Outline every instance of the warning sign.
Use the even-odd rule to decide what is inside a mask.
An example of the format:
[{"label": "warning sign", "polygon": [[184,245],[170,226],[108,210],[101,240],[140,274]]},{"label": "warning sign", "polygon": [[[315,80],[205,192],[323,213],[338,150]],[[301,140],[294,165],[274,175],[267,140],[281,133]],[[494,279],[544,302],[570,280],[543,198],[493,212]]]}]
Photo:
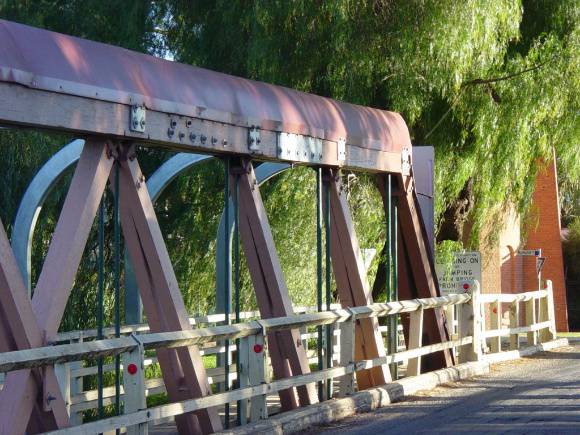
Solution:
[{"label": "warning sign", "polygon": [[450,267],[446,264],[436,261],[436,271],[442,295],[457,293],[470,293],[476,279],[481,284],[481,256],[479,251],[472,251],[471,252],[455,253],[452,266]]}]

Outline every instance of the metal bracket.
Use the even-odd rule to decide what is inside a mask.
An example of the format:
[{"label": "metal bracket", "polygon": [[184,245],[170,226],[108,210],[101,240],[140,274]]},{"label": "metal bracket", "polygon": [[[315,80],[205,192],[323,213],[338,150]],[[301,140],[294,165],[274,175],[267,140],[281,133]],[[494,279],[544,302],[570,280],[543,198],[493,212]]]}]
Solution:
[{"label": "metal bracket", "polygon": [[251,153],[255,153],[260,151],[261,138],[260,135],[260,127],[258,126],[251,126],[248,131],[248,148]]},{"label": "metal bracket", "polygon": [[401,167],[402,175],[407,176],[409,176],[411,172],[411,154],[409,150],[409,148],[403,148],[401,152]]},{"label": "metal bracket", "polygon": [[345,161],[346,159],[346,139],[344,138],[339,138],[337,142],[337,160],[340,161]]},{"label": "metal bracket", "polygon": [[144,133],[146,124],[146,109],[144,106],[134,105],[131,108],[130,126],[130,130],[136,132]]},{"label": "metal bracket", "polygon": [[317,138],[291,133],[279,133],[278,138],[277,155],[280,159],[310,163],[319,163],[322,161],[323,153],[322,140]]},{"label": "metal bracket", "polygon": [[263,320],[258,319],[256,320],[255,320],[259,326],[260,326],[261,330],[260,334],[265,338],[267,335],[267,326],[261,321]]}]

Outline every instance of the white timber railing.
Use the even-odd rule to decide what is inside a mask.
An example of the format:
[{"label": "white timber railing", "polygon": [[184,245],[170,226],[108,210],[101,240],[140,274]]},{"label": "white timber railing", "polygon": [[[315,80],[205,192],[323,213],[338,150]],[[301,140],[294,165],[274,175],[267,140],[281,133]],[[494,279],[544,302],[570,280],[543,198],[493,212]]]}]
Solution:
[{"label": "white timber railing", "polygon": [[[148,424],[167,420],[178,415],[202,409],[238,402],[243,423],[268,418],[267,395],[290,388],[328,380],[336,384],[335,396],[342,397],[352,394],[356,389],[355,372],[386,364],[407,363],[406,377],[421,374],[421,359],[426,355],[448,349],[454,353],[456,364],[485,358],[485,353],[502,352],[501,337],[508,337],[510,351],[520,346],[520,334],[525,334],[529,346],[555,339],[555,322],[551,281],[547,281],[546,289],[518,294],[481,294],[478,282],[472,287],[473,293],[386,303],[320,312],[298,314],[281,318],[253,320],[233,325],[223,325],[184,331],[136,334],[145,329],[127,330],[132,336],[58,345],[0,354],[0,372],[53,365],[57,367],[69,367],[67,379],[77,379],[94,374],[93,367],[78,367],[70,370],[70,364],[102,357],[121,355],[123,366],[123,414],[62,429],[55,433],[70,434],[102,433],[125,428],[131,433],[147,433]],[[202,349],[209,344],[212,352],[225,351],[215,344],[240,339],[240,371],[236,389],[207,396],[158,406],[147,407],[146,395],[165,391],[161,380],[145,378],[145,366],[154,359],[146,355],[146,351],[195,345]],[[306,374],[282,379],[271,380],[269,371],[267,333],[287,329],[299,329],[303,331],[320,325],[332,325],[337,342],[333,349],[333,366]],[[410,323],[407,347],[385,356],[367,360],[354,360],[356,320],[373,317],[379,318],[402,314],[409,313]],[[422,344],[424,311],[430,309],[444,310],[448,316],[450,339],[440,343]],[[84,409],[93,409],[96,404],[96,389],[66,397],[72,415]],[[509,326],[503,327],[501,313],[504,307],[509,307]],[[83,336],[61,334],[57,339],[82,340]],[[204,323],[224,321],[223,315],[213,320],[209,315]],[[306,334],[308,339],[315,339],[318,334]],[[113,393],[107,396],[109,404],[113,401]],[[520,314],[520,304],[524,304],[524,310]],[[451,313],[458,315],[456,323]],[[81,421],[72,419],[73,424]]]},{"label": "white timber railing", "polygon": [[[60,382],[63,395],[69,408],[71,419],[74,424],[80,424],[83,420],[83,413],[98,408],[98,389],[84,389],[87,384],[85,378],[96,379],[98,368],[95,361],[75,361],[54,365]],[[97,336],[97,329],[89,329],[59,333],[52,344],[78,343],[95,340]],[[315,365],[318,361],[316,347],[312,347],[308,342],[315,342],[319,335],[314,331],[308,332],[309,327],[301,327],[301,337],[303,345],[306,350],[309,363]],[[209,385],[217,385],[220,391],[224,390],[225,375],[224,362],[216,359],[217,367],[206,369]],[[215,326],[225,324],[225,314],[211,314],[204,316],[189,317],[190,324],[195,327],[208,326]],[[218,356],[224,356],[226,352],[225,343],[208,342],[200,345],[200,353],[202,357]],[[166,393],[166,389],[162,378],[149,375],[145,381],[146,396]],[[124,325],[120,329],[120,335],[125,336],[133,334],[141,334],[149,332],[149,324]],[[114,405],[116,393],[114,386],[103,387],[103,406]],[[338,364],[339,346],[339,331],[335,330],[333,334],[333,362]],[[259,311],[240,312],[240,320],[256,320],[261,317]],[[102,365],[103,375],[115,372],[115,364],[111,361]],[[316,307],[307,307],[299,306],[294,308],[295,314],[302,314],[316,311]],[[112,327],[103,328],[103,337],[108,338],[114,337],[116,330]],[[144,367],[149,367],[157,364],[157,359],[154,355],[144,359]],[[234,361],[234,354],[237,349],[235,343],[229,343],[229,361]],[[230,382],[237,379],[236,366],[231,363],[229,374]],[[403,326],[398,324],[399,340],[399,346],[404,346]],[[379,326],[379,330],[382,334],[387,335],[389,326]],[[340,304],[332,304],[331,309],[340,309]],[[322,350],[326,353],[326,343],[322,343]],[[2,373],[0,373],[0,385],[2,382]],[[121,399],[125,394],[121,392]],[[325,334],[322,341],[326,340]]]}]

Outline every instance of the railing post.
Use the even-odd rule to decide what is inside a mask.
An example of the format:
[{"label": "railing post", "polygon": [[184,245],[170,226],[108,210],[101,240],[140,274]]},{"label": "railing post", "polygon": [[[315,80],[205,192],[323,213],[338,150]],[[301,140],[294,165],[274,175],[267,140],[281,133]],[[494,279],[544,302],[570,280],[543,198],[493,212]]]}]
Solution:
[{"label": "railing post", "polygon": [[553,292],[552,283],[549,279],[546,283],[546,291],[547,295],[540,299],[540,322],[550,321],[550,327],[540,330],[540,341],[543,343],[552,340],[556,338],[556,333],[554,311]]},{"label": "railing post", "polygon": [[55,363],[54,366],[54,370],[60,389],[62,395],[66,405],[67,413],[71,416],[71,370],[70,363]]},{"label": "railing post", "polygon": [[[455,305],[450,305],[445,308],[445,314],[447,323],[447,327],[450,339],[452,340],[456,338],[456,333],[455,324],[456,318]],[[457,353],[455,347],[452,350],[455,358],[457,357]]]},{"label": "railing post", "polygon": [[[54,366],[55,372],[63,398],[65,402],[69,416],[71,425],[73,426],[82,424],[83,412],[71,412],[71,407],[72,397],[83,392],[83,379],[78,377],[71,377],[72,371],[82,367],[82,361],[73,361],[62,364],[55,364]],[[68,342],[72,343],[76,342],[81,343],[83,342],[83,334],[81,330],[78,339],[72,339]]]},{"label": "railing post", "polygon": [[[524,302],[525,304],[526,316],[526,326],[533,326],[536,322],[536,299],[533,297],[528,300]],[[527,333],[527,346],[537,345],[537,331],[531,331]]]},{"label": "railing post", "polygon": [[[417,310],[410,313],[409,341],[408,346],[408,350],[420,348],[422,345],[424,308],[421,306]],[[407,376],[418,376],[421,372],[421,357],[419,356],[414,358],[410,358],[408,362],[407,372]]]},{"label": "railing post", "polygon": [[[502,328],[501,323],[501,317],[502,319],[501,310],[501,302],[498,300],[490,304],[490,330],[498,330]],[[491,352],[496,353],[501,351],[501,336],[491,337]]]},{"label": "railing post", "polygon": [[[70,392],[71,398],[82,393],[84,389],[83,382],[83,377],[75,377],[70,379]],[[83,412],[75,412],[70,415],[70,420],[72,425],[79,425],[83,423]],[[71,374],[73,370],[81,368],[83,365],[82,361],[74,361],[69,364]],[[79,332],[78,343],[84,342],[84,336],[82,331]]]},{"label": "railing post", "polygon": [[[124,400],[124,406],[123,413],[128,414],[136,412],[147,408],[146,401],[144,367],[144,349],[142,344],[134,333],[132,336],[138,345],[131,350],[122,354],[123,374]],[[126,428],[128,435],[143,435],[148,433],[148,423],[141,423]]]},{"label": "railing post", "polygon": [[459,361],[462,363],[470,361],[477,361],[480,359],[482,350],[481,336],[482,320],[482,305],[479,299],[480,289],[479,281],[475,281],[472,290],[470,302],[458,305],[459,316],[458,317],[458,334],[460,339],[467,337],[473,337],[473,341],[471,345],[462,345],[459,349]]},{"label": "railing post", "polygon": [[[339,324],[340,332],[340,366],[344,367],[355,362],[355,334],[356,318],[355,313],[347,308],[346,310],[350,312],[350,318]],[[339,397],[346,397],[354,392],[354,385],[355,373],[352,372],[338,378],[339,386]]]},{"label": "railing post", "polygon": [[550,330],[550,339],[554,341],[557,337],[555,310],[554,302],[553,289],[552,281],[547,279],[546,284],[546,289],[548,293],[547,300],[548,312],[548,316],[551,323]]},{"label": "railing post", "polygon": [[[509,310],[510,322],[510,329],[519,327],[519,318],[520,316],[519,303],[517,300],[511,303]],[[516,333],[510,335],[510,350],[515,350],[519,349],[519,335]]]},{"label": "railing post", "polygon": [[[243,388],[268,383],[268,373],[266,364],[267,360],[267,351],[266,332],[265,328],[261,322],[257,321],[261,327],[261,332],[257,334],[240,339],[240,370],[239,379],[240,387]],[[246,424],[249,420],[252,422],[268,418],[266,394],[253,397],[249,401],[250,406],[248,410],[248,400],[241,400],[238,405],[242,408],[240,412],[241,420],[241,425]]]}]

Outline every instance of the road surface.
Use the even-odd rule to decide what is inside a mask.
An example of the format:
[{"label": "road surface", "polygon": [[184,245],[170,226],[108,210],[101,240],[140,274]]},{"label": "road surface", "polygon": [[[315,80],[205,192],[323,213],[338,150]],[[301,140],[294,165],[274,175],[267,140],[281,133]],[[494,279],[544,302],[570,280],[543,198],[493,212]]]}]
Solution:
[{"label": "road surface", "polygon": [[370,413],[360,414],[324,427],[313,428],[305,433],[312,434],[318,433],[363,434],[457,433],[484,434],[510,433],[527,434],[564,434],[580,433],[580,342],[567,347],[510,362],[495,364],[489,374],[438,387],[433,390],[418,393],[407,400]]}]

